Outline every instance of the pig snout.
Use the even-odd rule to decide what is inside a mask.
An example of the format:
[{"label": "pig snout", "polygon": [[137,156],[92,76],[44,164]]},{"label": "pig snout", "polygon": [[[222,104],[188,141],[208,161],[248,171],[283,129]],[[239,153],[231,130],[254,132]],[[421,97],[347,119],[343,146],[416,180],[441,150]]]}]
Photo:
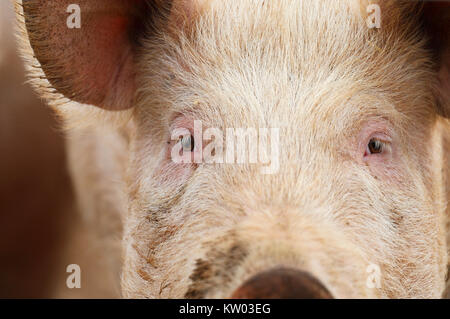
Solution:
[{"label": "pig snout", "polygon": [[252,277],[243,284],[232,294],[231,298],[236,299],[329,299],[334,297],[330,293],[318,280],[308,273],[303,271],[287,268],[276,268],[258,274]]}]

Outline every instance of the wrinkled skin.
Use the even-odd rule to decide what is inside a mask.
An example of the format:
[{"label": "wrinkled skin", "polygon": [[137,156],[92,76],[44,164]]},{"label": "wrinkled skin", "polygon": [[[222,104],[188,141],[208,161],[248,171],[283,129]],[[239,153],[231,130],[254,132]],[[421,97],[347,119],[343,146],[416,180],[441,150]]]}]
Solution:
[{"label": "wrinkled skin", "polygon": [[[104,238],[117,238],[122,231],[122,262],[117,251],[111,267],[122,267],[121,292],[123,297],[178,298],[229,297],[247,279],[263,271],[281,266],[304,271],[318,279],[334,297],[440,298],[445,290],[447,269],[446,188],[445,181],[448,162],[445,138],[450,128],[437,93],[437,73],[432,55],[427,48],[428,38],[418,31],[419,17],[406,16],[399,2],[381,7],[388,12],[380,29],[369,29],[365,23],[364,4],[354,1],[280,1],[274,2],[180,1],[174,3],[168,16],[143,33],[136,55],[135,95],[128,110],[113,113],[73,102],[54,105],[69,128],[71,169],[83,213],[97,224]],[[279,170],[273,174],[261,174],[261,164],[176,164],[170,159],[171,131],[175,128],[193,129],[193,120],[201,120],[205,128],[279,128]],[[368,284],[373,266],[380,270],[379,288]],[[371,153],[368,146],[373,139],[383,141],[383,152]],[[94,89],[77,101],[91,104]],[[106,110],[111,100],[109,96],[97,104]],[[53,86],[64,87],[46,74]],[[48,92],[43,92],[50,101],[56,101]]]}]

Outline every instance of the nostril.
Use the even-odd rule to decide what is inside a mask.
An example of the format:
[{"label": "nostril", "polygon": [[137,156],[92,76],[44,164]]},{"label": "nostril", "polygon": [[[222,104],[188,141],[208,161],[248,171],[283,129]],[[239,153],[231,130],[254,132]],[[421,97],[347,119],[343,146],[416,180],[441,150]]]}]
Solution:
[{"label": "nostril", "polygon": [[329,291],[315,278],[307,272],[286,268],[276,268],[256,275],[249,279],[234,292],[231,298],[236,299],[322,299],[333,298]]}]

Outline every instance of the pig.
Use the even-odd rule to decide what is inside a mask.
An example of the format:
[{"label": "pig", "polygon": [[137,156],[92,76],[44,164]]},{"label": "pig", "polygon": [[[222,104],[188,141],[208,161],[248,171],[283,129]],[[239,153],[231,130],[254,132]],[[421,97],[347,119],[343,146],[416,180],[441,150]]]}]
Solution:
[{"label": "pig", "polygon": [[[80,213],[98,235],[99,258],[104,258],[107,265],[97,270],[99,275],[110,272],[118,287],[118,296],[126,298],[440,298],[444,294],[448,269],[449,215],[449,176],[450,9],[448,3],[415,1],[318,0],[238,1],[202,0],[145,1],[135,0],[18,0],[16,4],[21,50],[32,84],[61,120],[67,136],[68,165],[72,177]],[[194,132],[194,123],[225,133],[227,129],[254,128],[258,135],[276,128],[280,136],[266,136],[266,153],[277,169],[264,171],[270,162],[206,161],[206,157],[230,150],[229,135],[222,150],[211,136]],[[261,139],[249,138],[245,149],[251,154]],[[183,161],[174,161],[174,147],[188,157]]]}]

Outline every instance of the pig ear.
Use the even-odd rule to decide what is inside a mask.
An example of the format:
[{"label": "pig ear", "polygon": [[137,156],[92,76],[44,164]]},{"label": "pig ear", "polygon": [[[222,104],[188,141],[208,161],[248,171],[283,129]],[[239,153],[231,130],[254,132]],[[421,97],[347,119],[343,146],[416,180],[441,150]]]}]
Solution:
[{"label": "pig ear", "polygon": [[424,28],[430,39],[430,45],[435,55],[435,60],[437,61],[438,75],[438,87],[437,89],[440,106],[440,110],[445,117],[450,117],[450,2],[446,1],[426,1],[424,5],[423,16],[424,14]]},{"label": "pig ear", "polygon": [[22,8],[18,7],[19,13],[23,13],[22,24],[25,28],[34,56],[37,60],[45,76],[51,87],[68,99],[81,103],[94,105],[105,109],[114,110],[126,109],[132,106],[135,90],[135,69],[134,60],[137,47],[136,39],[143,28],[143,21],[150,18],[145,14],[149,12],[150,1],[138,0],[22,0]]}]

